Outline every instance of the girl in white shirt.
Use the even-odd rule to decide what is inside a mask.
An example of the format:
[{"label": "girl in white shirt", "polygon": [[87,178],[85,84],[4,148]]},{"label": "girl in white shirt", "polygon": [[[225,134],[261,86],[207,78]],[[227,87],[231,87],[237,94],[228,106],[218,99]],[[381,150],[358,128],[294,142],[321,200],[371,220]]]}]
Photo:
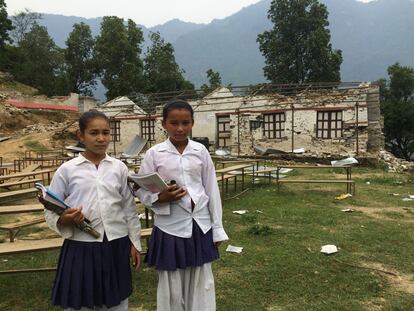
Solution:
[{"label": "girl in white shirt", "polygon": [[[91,111],[83,114],[79,119],[80,140],[85,146],[85,152],[60,166],[54,175],[49,189],[73,208],[68,209],[60,216],[53,212],[45,210],[45,217],[48,225],[65,239],[61,251],[52,293],[52,303],[67,310],[128,310],[128,297],[132,292],[131,271],[128,258],[131,256],[136,271],[140,265],[140,225],[133,197],[127,185],[128,168],[122,162],[107,155],[106,151],[110,140],[110,131],[109,120],[102,112]],[[100,237],[96,238],[78,229],[73,225],[83,222],[86,217],[94,229],[100,233]]]},{"label": "girl in white shirt", "polygon": [[229,239],[222,226],[222,209],[219,190],[213,163],[207,149],[201,144],[187,139],[193,125],[193,109],[187,102],[180,100],[174,100],[164,105],[162,125],[169,135],[169,139],[149,149],[146,153],[141,165],[139,174],[144,174],[156,172],[166,180],[174,180],[175,184],[171,185],[165,190],[159,193],[153,193],[141,188],[136,192],[144,204],[155,212],[153,231],[145,260],[148,265],[156,268],[158,272],[157,311],[216,311],[214,281],[210,263],[219,257],[217,246],[221,241]]}]

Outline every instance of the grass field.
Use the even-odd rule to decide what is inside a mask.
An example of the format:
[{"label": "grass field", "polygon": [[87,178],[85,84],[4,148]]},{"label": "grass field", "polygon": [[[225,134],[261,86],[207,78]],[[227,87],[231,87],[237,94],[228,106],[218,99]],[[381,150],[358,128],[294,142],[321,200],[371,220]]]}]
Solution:
[{"label": "grass field", "polygon": [[[213,267],[216,280],[217,311],[260,310],[339,310],[414,310],[414,201],[404,202],[402,198],[414,193],[414,176],[387,173],[379,169],[356,168],[353,173],[356,184],[356,196],[338,202],[335,197],[344,191],[345,185],[310,184],[289,184],[277,190],[275,185],[259,184],[238,197],[225,201],[223,218],[230,240],[221,246],[221,258],[215,262]],[[50,306],[50,293],[54,274],[47,273],[0,275],[0,310],[59,310]],[[143,267],[140,273],[134,275],[134,292],[130,299],[131,310],[155,310],[155,300],[157,277],[154,270]],[[58,251],[13,256],[0,256],[0,270],[29,267],[44,267],[57,265]],[[297,170],[291,173],[292,178],[339,178],[342,171],[330,170]],[[338,254],[327,256],[320,253],[321,245],[334,244],[339,248]],[[228,253],[224,251],[228,244],[244,247],[242,254]],[[19,236],[41,233],[43,229],[25,229]],[[231,211],[247,209],[248,213],[244,215],[235,215]],[[345,208],[351,208],[355,211],[351,213],[341,212]],[[3,217],[0,222],[11,221]],[[397,192],[399,196],[389,195]]]}]

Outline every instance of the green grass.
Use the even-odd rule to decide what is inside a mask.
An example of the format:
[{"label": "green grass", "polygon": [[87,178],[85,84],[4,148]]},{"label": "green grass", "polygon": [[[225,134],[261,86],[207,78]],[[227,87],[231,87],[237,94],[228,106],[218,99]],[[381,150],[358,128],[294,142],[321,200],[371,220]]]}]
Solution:
[{"label": "green grass", "polygon": [[32,140],[28,140],[24,142],[24,145],[28,148],[32,150],[43,150],[47,149],[43,144],[38,141]]},{"label": "green grass", "polygon": [[[278,190],[265,182],[255,186],[241,196],[225,201],[223,221],[231,240],[221,245],[221,258],[213,264],[216,282],[217,310],[266,310],[316,310],[320,311],[337,310],[414,310],[414,300],[414,247],[414,202],[404,202],[400,200],[409,193],[414,194],[413,176],[388,174],[381,169],[356,169],[353,173],[356,183],[356,196],[338,202],[334,198],[345,190],[345,185],[294,184],[284,185]],[[0,275],[0,310],[59,310],[50,306],[50,291],[53,280],[53,273]],[[144,267],[140,273],[134,275],[134,292],[130,299],[130,307],[145,310],[155,310],[155,304],[157,276],[155,271]],[[32,266],[43,267],[56,265],[59,252],[49,252],[0,257],[0,270]],[[343,172],[336,170],[296,170],[294,177],[337,178]],[[320,253],[321,245],[334,244],[340,249],[337,254],[329,256]],[[228,244],[244,247],[242,254],[231,254],[224,251]],[[400,278],[369,268],[377,268],[399,274]],[[235,215],[232,210],[248,209],[248,213],[244,215]],[[345,207],[355,209],[353,213],[340,212]],[[23,236],[35,231],[34,229],[25,229]],[[388,193],[401,193],[397,198]],[[405,286],[398,286],[399,282],[406,282]],[[228,197],[236,195],[231,192]]]}]

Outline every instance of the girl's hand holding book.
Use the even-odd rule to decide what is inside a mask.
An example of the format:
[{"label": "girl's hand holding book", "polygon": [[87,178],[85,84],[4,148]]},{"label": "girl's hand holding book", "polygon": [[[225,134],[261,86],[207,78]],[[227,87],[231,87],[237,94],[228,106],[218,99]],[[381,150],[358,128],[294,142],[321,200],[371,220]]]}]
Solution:
[{"label": "girl's hand holding book", "polygon": [[62,214],[57,222],[62,225],[69,224],[81,224],[84,220],[84,216],[81,208],[67,208]]},{"label": "girl's hand holding book", "polygon": [[158,198],[158,203],[165,203],[179,200],[187,194],[187,192],[184,188],[180,187],[179,187],[175,184],[170,186],[159,193]]}]

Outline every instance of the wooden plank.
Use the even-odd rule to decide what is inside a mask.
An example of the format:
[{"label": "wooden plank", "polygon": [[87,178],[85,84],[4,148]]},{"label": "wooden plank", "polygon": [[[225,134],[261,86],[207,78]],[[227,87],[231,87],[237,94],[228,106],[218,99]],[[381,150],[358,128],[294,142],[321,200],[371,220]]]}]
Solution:
[{"label": "wooden plank", "polygon": [[48,250],[57,249],[61,247],[63,243],[63,238],[52,238],[54,239],[34,240],[23,240],[25,241],[20,240],[12,243],[0,243],[0,254],[5,255],[23,253],[27,252],[36,251]]},{"label": "wooden plank", "polygon": [[0,215],[11,214],[37,212],[45,210],[42,204],[29,204],[27,205],[18,205],[4,206],[0,206]]},{"label": "wooden plank", "polygon": [[[22,169],[20,173],[30,173],[40,168],[41,168],[41,164],[30,164],[32,165],[28,165],[26,168]],[[27,176],[19,178],[16,180],[20,181],[25,179],[31,176]]]},{"label": "wooden plank", "polygon": [[45,222],[45,218],[43,216],[37,218],[25,221],[12,223],[6,224],[0,224],[0,229],[7,230],[14,230],[22,228],[28,226]]},{"label": "wooden plank", "polygon": [[41,179],[28,179],[24,180],[13,182],[6,183],[0,184],[0,188],[6,188],[21,185],[33,183],[33,184],[37,182],[41,182],[43,180]]},{"label": "wooden plank", "polygon": [[4,175],[0,176],[0,181],[2,181],[14,178],[27,177],[40,175],[54,172],[57,170],[55,169],[47,169],[45,170],[35,171],[31,172],[27,172],[21,173],[23,172],[6,175]]},{"label": "wooden plank", "polygon": [[289,179],[282,179],[277,182],[282,183],[354,183],[354,181],[352,180],[303,180],[299,179],[295,180]]},{"label": "wooden plank", "polygon": [[217,170],[216,171],[217,174],[226,173],[233,171],[235,171],[243,169],[250,167],[252,167],[252,164],[240,164],[242,165],[238,165],[232,166]]},{"label": "wooden plank", "polygon": [[[57,249],[61,247],[64,239],[59,237],[59,238],[48,239],[38,240],[21,240],[11,243],[0,243],[0,255],[6,255],[37,251],[41,251],[48,250]],[[141,238],[149,238],[152,232],[152,228],[146,228],[141,230]]]},{"label": "wooden plank", "polygon": [[233,175],[224,175],[223,177],[221,176],[217,176],[216,178],[217,182],[219,182],[223,180],[226,180],[232,178],[236,178],[236,176],[232,174]]},{"label": "wooden plank", "polygon": [[31,189],[26,189],[13,191],[1,192],[0,195],[0,199],[13,197],[28,194],[32,193],[36,193],[39,191],[35,188],[29,188]]}]

